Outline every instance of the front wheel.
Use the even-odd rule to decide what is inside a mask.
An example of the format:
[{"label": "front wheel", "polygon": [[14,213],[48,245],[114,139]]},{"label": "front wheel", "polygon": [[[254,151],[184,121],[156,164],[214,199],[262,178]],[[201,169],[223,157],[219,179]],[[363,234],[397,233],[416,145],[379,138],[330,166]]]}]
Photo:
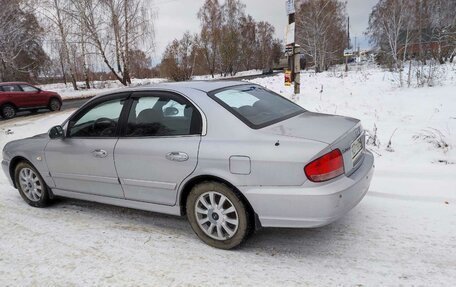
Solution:
[{"label": "front wheel", "polygon": [[49,195],[48,188],[46,184],[41,176],[38,172],[32,165],[27,162],[21,162],[16,166],[15,171],[15,182],[19,192],[24,201],[30,205],[34,207],[44,207],[48,205],[50,201]]},{"label": "front wheel", "polygon": [[186,206],[188,219],[192,228],[199,238],[207,244],[213,247],[223,249],[231,249],[241,244],[247,237],[251,228],[250,223],[250,215],[248,210],[237,192],[222,183],[214,182],[205,182],[195,186],[188,196]]},{"label": "front wheel", "polygon": [[59,111],[61,108],[61,102],[57,99],[54,98],[50,100],[49,105],[49,109],[52,111]]},{"label": "front wheel", "polygon": [[16,111],[15,107],[9,104],[6,104],[2,106],[0,110],[1,114],[1,116],[5,119],[10,119],[16,116]]}]

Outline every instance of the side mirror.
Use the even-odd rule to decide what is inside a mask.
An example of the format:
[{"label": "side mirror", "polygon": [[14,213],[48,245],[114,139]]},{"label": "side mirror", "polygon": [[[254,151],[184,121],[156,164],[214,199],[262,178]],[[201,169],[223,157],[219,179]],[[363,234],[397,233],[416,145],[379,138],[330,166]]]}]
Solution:
[{"label": "side mirror", "polygon": [[164,114],[166,116],[174,116],[179,114],[179,110],[177,108],[173,107],[169,107],[165,109]]},{"label": "side mirror", "polygon": [[64,131],[62,127],[63,126],[58,125],[53,127],[49,130],[48,134],[51,140],[52,139],[63,139],[64,137]]}]

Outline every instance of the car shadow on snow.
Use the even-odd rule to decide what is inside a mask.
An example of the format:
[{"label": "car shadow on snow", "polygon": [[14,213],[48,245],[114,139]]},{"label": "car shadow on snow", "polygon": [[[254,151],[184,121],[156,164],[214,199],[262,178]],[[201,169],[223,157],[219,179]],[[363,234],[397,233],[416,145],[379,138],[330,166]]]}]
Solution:
[{"label": "car shadow on snow", "polygon": [[[254,232],[247,241],[235,250],[248,253],[264,254],[272,256],[281,255],[319,256],[353,248],[357,244],[356,235],[359,231],[359,225],[363,225],[363,220],[356,210],[350,212],[341,219],[327,226],[316,228],[302,229],[280,228],[263,228]],[[164,235],[175,236],[191,239],[197,239],[185,217],[180,217],[145,211],[71,199],[59,199],[51,207],[54,211],[63,210],[67,213],[77,213],[98,221],[104,221],[108,228],[137,232],[150,233],[157,232]]]},{"label": "car shadow on snow", "polygon": [[19,111],[14,118],[10,119],[4,119],[0,114],[0,123],[7,123],[18,119],[23,118],[34,116],[39,116],[49,113],[53,113],[46,109],[41,109],[35,112],[25,111]]}]

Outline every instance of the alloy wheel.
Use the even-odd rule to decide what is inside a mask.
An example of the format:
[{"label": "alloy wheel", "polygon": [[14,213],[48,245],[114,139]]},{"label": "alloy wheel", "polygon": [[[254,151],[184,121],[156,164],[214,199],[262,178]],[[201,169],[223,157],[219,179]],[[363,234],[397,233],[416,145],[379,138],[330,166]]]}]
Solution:
[{"label": "alloy wheel", "polygon": [[227,197],[220,193],[214,191],[210,191],[201,195],[197,200],[195,206],[195,213],[198,225],[207,235],[216,240],[226,240],[232,238],[237,232],[239,225],[239,219],[238,214],[234,205]]},{"label": "alloy wheel", "polygon": [[12,106],[6,105],[8,106],[3,107],[2,112],[3,117],[7,119],[13,118],[15,115],[15,110]]},{"label": "alloy wheel", "polygon": [[22,190],[26,197],[30,200],[34,202],[36,202],[40,200],[42,196],[43,192],[43,185],[40,180],[38,176],[32,169],[28,168],[24,168],[20,170],[19,175],[19,182]]}]

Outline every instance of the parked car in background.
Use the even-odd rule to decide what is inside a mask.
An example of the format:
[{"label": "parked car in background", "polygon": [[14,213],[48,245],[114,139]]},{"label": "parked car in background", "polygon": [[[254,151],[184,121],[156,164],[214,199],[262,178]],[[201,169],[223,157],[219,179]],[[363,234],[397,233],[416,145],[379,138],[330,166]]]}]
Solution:
[{"label": "parked car in background", "polygon": [[337,220],[359,203],[368,190],[372,178],[374,159],[372,153],[365,149],[365,137],[360,121],[352,118],[310,112],[281,96],[261,86],[244,82],[196,82],[169,83],[148,87],[133,88],[99,96],[89,101],[60,126],[55,126],[46,134],[11,142],[4,147],[2,166],[6,175],[27,203],[36,207],[45,207],[55,195],[175,215],[186,215],[195,233],[206,243],[217,248],[230,249],[242,243],[254,229],[260,227],[279,227],[302,228],[323,226]]},{"label": "parked car in background", "polygon": [[48,109],[52,111],[56,111],[60,110],[62,103],[62,97],[57,93],[49,91],[44,91],[28,83],[22,82],[6,82],[4,83],[0,83],[0,115],[5,119],[10,119],[14,117],[19,110],[28,110],[35,112],[43,108]]}]

